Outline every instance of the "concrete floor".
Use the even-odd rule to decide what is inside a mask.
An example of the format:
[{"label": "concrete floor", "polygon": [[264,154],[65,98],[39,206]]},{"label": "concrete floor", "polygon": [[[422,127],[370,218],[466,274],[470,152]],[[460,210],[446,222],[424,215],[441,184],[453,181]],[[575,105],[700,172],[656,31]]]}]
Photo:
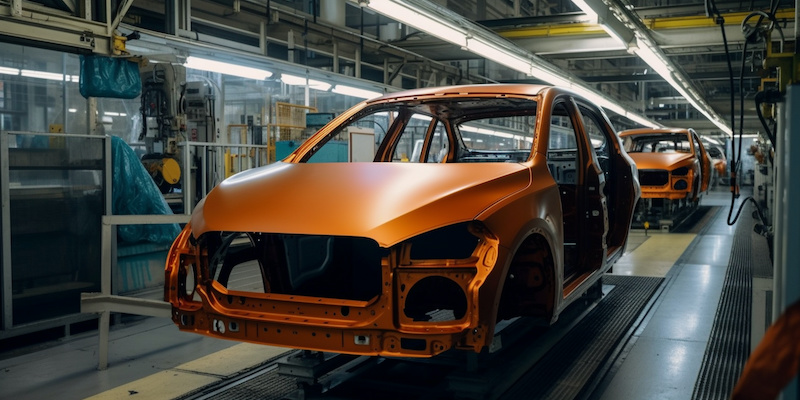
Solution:
[{"label": "concrete floor", "polygon": [[[97,336],[93,333],[81,334],[49,345],[37,351],[8,353],[11,349],[0,349],[0,399],[57,399],[172,399],[283,353],[285,349],[220,340],[178,331],[169,319],[144,318],[112,329],[109,350],[109,369],[97,372]],[[705,196],[702,204],[722,207],[703,234],[673,234],[633,231],[626,255],[614,266],[614,274],[654,276],[666,276],[665,287],[643,325],[634,335],[632,342],[610,377],[600,387],[602,399],[687,399],[691,397],[708,339],[727,267],[734,229],[725,222],[730,199],[726,191],[721,190]]]}]

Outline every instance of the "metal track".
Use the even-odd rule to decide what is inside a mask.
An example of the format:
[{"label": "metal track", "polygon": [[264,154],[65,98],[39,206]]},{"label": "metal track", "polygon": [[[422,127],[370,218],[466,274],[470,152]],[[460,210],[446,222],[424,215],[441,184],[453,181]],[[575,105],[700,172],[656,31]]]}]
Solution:
[{"label": "metal track", "polygon": [[502,396],[502,399],[538,398],[555,399],[573,399],[591,390],[591,386],[607,360],[613,357],[613,353],[629,335],[632,326],[662,282],[664,278],[623,276],[610,275],[604,278],[607,284],[614,285],[615,289],[599,303],[598,307],[547,353],[534,368],[527,372],[517,385]]},{"label": "metal track", "polygon": [[182,400],[216,399],[227,400],[254,399],[424,399],[573,398],[589,386],[600,373],[601,366],[630,334],[631,328],[664,279],[646,277],[606,276],[605,298],[598,302],[589,299],[577,303],[562,314],[559,322],[550,327],[543,327],[527,319],[520,319],[501,331],[502,349],[494,353],[475,354],[455,350],[430,359],[367,357],[353,358],[343,365],[321,375],[313,385],[279,373],[277,365],[291,356],[271,361],[223,382],[210,386]]},{"label": "metal track", "polygon": [[765,246],[756,247],[759,254],[753,254],[753,230],[754,222],[749,210],[745,210],[738,221],[733,240],[732,251],[711,333],[691,399],[697,400],[728,399],[739,377],[750,352],[752,287],[753,265],[763,263],[769,259],[769,255],[764,253]]}]

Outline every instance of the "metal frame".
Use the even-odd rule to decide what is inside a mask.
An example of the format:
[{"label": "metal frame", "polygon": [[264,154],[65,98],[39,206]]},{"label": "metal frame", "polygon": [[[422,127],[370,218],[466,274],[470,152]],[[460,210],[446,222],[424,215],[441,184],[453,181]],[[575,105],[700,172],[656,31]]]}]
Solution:
[{"label": "metal frame", "polygon": [[[105,370],[108,366],[108,353],[110,322],[110,313],[115,312],[157,317],[171,317],[171,305],[163,300],[140,299],[112,294],[112,274],[115,269],[116,251],[116,244],[114,227],[118,225],[167,224],[175,223],[184,224],[189,222],[192,205],[192,180],[190,174],[185,172],[183,192],[184,206],[184,214],[170,215],[111,215],[111,191],[110,140],[107,147],[108,161],[105,178],[107,186],[105,214],[102,218],[101,237],[101,293],[81,293],[81,313],[99,313],[99,321],[98,370]],[[202,148],[204,156],[206,147],[231,147],[251,149],[267,149],[266,145],[237,145],[196,142],[185,142],[180,144],[183,148],[183,171],[191,171],[190,164],[191,147]]]},{"label": "metal frame", "polygon": [[2,223],[2,258],[0,261],[0,268],[2,271],[2,286],[0,286],[0,296],[2,296],[2,312],[3,317],[0,321],[0,329],[5,330],[11,328],[13,321],[11,261],[11,234],[10,219],[9,158],[9,134],[6,132],[0,132],[0,202],[2,206],[2,216],[0,216]]},{"label": "metal frame", "polygon": [[[785,105],[779,104],[780,126],[786,127],[777,131],[776,157],[775,164],[777,172],[775,196],[774,249],[774,280],[773,319],[777,319],[787,307],[800,299],[800,265],[790,261],[800,259],[800,249],[796,244],[800,238],[800,210],[796,205],[800,198],[800,187],[796,184],[791,184],[800,174],[800,165],[796,162],[792,162],[792,155],[800,154],[800,139],[797,135],[799,121],[796,117],[800,112],[800,85],[788,85],[785,96]],[[796,376],[783,392],[784,399],[800,399],[800,384]]]},{"label": "metal frame", "polygon": [[112,294],[112,270],[115,243],[112,239],[112,228],[119,225],[165,224],[176,223],[185,223],[189,221],[189,215],[104,215],[102,219],[101,276],[101,293],[81,293],[81,313],[99,313],[98,329],[99,333],[98,356],[98,370],[105,370],[108,365],[108,353],[110,322],[110,312],[116,312],[158,317],[171,317],[171,305],[161,300],[142,299],[122,296]]},{"label": "metal frame", "polygon": [[[2,227],[2,236],[2,259],[0,259],[0,273],[2,273],[2,286],[0,286],[0,298],[2,298],[2,319],[0,319],[0,337],[15,336],[43,329],[65,325],[90,319],[82,316],[67,316],[14,326],[13,321],[13,279],[12,274],[10,204],[10,163],[9,158],[10,136],[25,135],[32,135],[65,138],[84,138],[104,140],[104,150],[105,168],[103,172],[105,181],[105,209],[109,211],[111,203],[111,175],[110,171],[111,153],[110,138],[106,136],[22,131],[1,131],[0,136],[0,204],[2,204]],[[6,334],[13,329],[14,335]]]}]

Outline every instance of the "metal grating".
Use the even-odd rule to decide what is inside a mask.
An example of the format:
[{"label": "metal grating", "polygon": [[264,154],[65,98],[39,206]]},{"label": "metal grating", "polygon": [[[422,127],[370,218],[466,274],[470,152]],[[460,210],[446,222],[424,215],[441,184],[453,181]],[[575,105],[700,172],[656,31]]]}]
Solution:
[{"label": "metal grating", "polygon": [[297,389],[297,381],[291,377],[280,375],[274,361],[283,356],[278,356],[265,362],[259,366],[241,372],[215,383],[206,386],[175,400],[248,400],[252,399],[267,400],[279,400],[285,398]]},{"label": "metal grating", "polygon": [[[748,209],[741,214],[735,231],[730,259],[712,329],[695,386],[692,398],[696,400],[728,399],[739,377],[750,352],[752,285],[752,266],[757,259],[761,263],[769,259],[768,254],[754,254],[751,238],[754,221]],[[756,252],[763,253],[763,246]]]},{"label": "metal grating", "polygon": [[594,379],[614,350],[626,337],[632,325],[661,283],[664,278],[608,275],[604,277],[604,284],[616,286],[598,305],[595,310],[589,314],[547,353],[534,368],[530,370],[520,379],[518,383],[503,395],[503,399],[541,398],[554,399],[573,399],[581,395],[587,385]]}]

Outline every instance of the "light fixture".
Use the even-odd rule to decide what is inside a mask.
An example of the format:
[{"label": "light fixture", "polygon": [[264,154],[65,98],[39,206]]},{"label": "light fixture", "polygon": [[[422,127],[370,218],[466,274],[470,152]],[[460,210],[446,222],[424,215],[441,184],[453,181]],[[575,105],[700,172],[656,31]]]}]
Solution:
[{"label": "light fixture", "polygon": [[307,84],[309,88],[318,90],[322,91],[326,91],[330,89],[332,85],[326,82],[321,81],[312,79],[308,79],[305,77],[298,76],[282,73],[281,76],[281,81],[287,85],[300,86],[304,86]]},{"label": "light fixture", "polygon": [[433,15],[423,11],[415,9],[391,0],[371,0],[365,5],[370,8],[397,21],[414,27],[438,38],[455,44],[464,47],[466,46],[466,36],[464,31],[454,28],[451,23],[446,20],[440,20],[433,17]]},{"label": "light fixture", "polygon": [[60,73],[54,73],[42,71],[22,69],[20,72],[20,76],[43,79],[47,80],[64,81],[64,75]]},{"label": "light fixture", "polygon": [[644,61],[657,73],[674,87],[676,83],[672,76],[672,71],[668,65],[668,61],[665,60],[648,45],[642,43],[642,41],[637,39],[637,46],[632,48],[633,52]]},{"label": "light fixture", "polygon": [[11,75],[19,75],[20,71],[19,69],[6,67],[0,67],[0,74]]},{"label": "light fixture", "polygon": [[[369,0],[366,6],[388,17],[444,40],[482,57],[553,85],[569,88],[580,94],[595,100],[597,105],[638,122],[651,127],[657,127],[661,125],[635,114],[629,112],[602,93],[582,82],[575,76],[504,39],[493,32],[475,23],[452,11],[427,1],[419,0]],[[589,16],[597,21],[597,12]]]},{"label": "light fixture", "polygon": [[[604,21],[598,15],[597,20],[607,33],[624,44],[626,48],[634,53],[644,61],[654,70],[672,87],[677,91],[698,111],[725,133],[731,135],[732,131],[718,114],[708,105],[694,88],[690,80],[681,73],[672,63],[650,35],[647,28],[635,13],[623,5],[618,1],[572,0],[585,14],[592,16],[596,16],[601,13],[605,16],[611,15],[614,21]],[[629,46],[622,38],[632,35],[637,39],[633,46]]]},{"label": "light fixture", "polygon": [[222,62],[191,56],[186,58],[185,66],[188,68],[230,75],[257,80],[263,80],[270,77],[274,74],[269,71],[261,69],[232,64],[226,62]]},{"label": "light fixture", "polygon": [[337,84],[332,90],[334,93],[346,95],[359,98],[366,100],[382,96],[382,93],[363,89],[353,87],[344,85]]},{"label": "light fixture", "polygon": [[572,2],[582,10],[593,23],[598,23],[599,21],[598,13],[593,10],[584,0],[572,0]]}]

